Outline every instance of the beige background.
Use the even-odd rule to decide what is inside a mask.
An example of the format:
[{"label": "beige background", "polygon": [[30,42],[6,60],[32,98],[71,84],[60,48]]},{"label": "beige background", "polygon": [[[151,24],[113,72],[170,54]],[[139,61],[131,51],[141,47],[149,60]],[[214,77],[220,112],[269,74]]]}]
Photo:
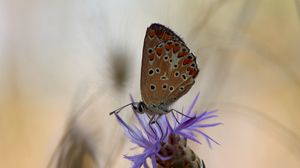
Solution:
[{"label": "beige background", "polygon": [[[190,92],[173,106],[179,109],[188,105],[199,90],[201,99],[197,106],[198,111],[209,109],[218,109],[220,116],[219,120],[225,124],[206,131],[219,142],[220,146],[214,145],[212,150],[208,148],[205,142],[201,145],[190,144],[198,155],[206,161],[207,167],[219,168],[228,167],[235,168],[300,167],[300,2],[296,0],[232,0],[152,1],[139,1],[63,0],[26,0],[1,0],[0,5],[0,167],[15,168],[37,168],[46,167],[54,151],[65,131],[71,114],[77,111],[83,111],[76,132],[81,132],[75,136],[88,138],[100,167],[129,167],[130,162],[122,158],[122,154],[127,154],[133,145],[125,138],[113,117],[108,116],[109,112],[130,101],[127,94],[131,93],[136,99],[140,99],[139,83],[141,54],[145,30],[152,22],[159,22],[171,28],[181,36],[197,57],[201,71],[195,85]],[[130,110],[123,110],[122,115],[130,120]],[[79,108],[90,99],[93,101],[83,110]]]}]

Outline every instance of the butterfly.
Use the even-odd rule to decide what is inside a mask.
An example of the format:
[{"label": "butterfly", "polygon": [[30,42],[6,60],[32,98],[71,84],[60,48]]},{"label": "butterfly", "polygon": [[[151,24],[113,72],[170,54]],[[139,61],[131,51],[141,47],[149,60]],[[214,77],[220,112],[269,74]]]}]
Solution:
[{"label": "butterfly", "polygon": [[170,29],[158,23],[153,23],[147,28],[144,40],[144,43],[142,55],[141,78],[140,85],[142,101],[128,104],[110,113],[110,115],[121,111],[125,106],[131,105],[136,112],[141,113],[146,113],[150,118],[149,124],[155,122],[160,116],[174,111],[180,113],[180,112],[174,109],[169,109],[172,104],[189,91],[194,84],[199,71],[197,65],[196,58],[180,37]]}]

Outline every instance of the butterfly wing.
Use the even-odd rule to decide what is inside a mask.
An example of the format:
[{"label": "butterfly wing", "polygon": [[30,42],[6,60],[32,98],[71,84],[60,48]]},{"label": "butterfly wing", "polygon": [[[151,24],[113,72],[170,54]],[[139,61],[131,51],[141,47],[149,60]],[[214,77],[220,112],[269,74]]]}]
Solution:
[{"label": "butterfly wing", "polygon": [[196,62],[196,58],[190,51],[181,38],[176,35],[173,31],[160,24],[152,24],[147,30],[145,35],[143,51],[141,75],[141,90],[142,98],[145,104],[149,105],[150,104],[158,106],[161,105],[167,106],[171,104],[182,96],[188,92],[194,83],[199,70],[198,70]]}]

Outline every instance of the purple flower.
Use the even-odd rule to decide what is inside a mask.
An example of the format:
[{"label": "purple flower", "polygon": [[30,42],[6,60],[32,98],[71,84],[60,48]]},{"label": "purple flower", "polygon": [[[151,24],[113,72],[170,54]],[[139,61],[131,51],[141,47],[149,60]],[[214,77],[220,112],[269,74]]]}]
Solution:
[{"label": "purple flower", "polygon": [[[140,168],[142,165],[146,168],[150,167],[146,163],[147,158],[151,158],[152,166],[155,168],[157,167],[156,159],[164,161],[170,159],[170,156],[162,156],[160,151],[163,145],[167,143],[170,137],[175,135],[180,137],[184,139],[184,140],[189,139],[200,144],[202,143],[196,138],[197,134],[202,135],[206,140],[209,146],[211,147],[211,142],[219,144],[204,132],[202,131],[208,127],[212,127],[223,124],[219,122],[215,123],[206,123],[207,120],[218,117],[215,113],[217,111],[206,111],[201,114],[197,114],[192,111],[194,107],[199,96],[199,93],[195,98],[185,114],[186,116],[180,115],[176,114],[169,118],[165,115],[161,116],[157,121],[157,123],[149,125],[149,117],[145,114],[134,113],[138,121],[139,127],[133,125],[129,125],[123,121],[121,117],[116,113],[117,120],[123,128],[127,137],[129,138],[131,142],[144,149],[144,151],[140,154],[129,156],[125,155],[125,158],[133,162],[133,168]],[[194,116],[191,118],[187,116]],[[133,100],[131,96],[132,102]]]}]

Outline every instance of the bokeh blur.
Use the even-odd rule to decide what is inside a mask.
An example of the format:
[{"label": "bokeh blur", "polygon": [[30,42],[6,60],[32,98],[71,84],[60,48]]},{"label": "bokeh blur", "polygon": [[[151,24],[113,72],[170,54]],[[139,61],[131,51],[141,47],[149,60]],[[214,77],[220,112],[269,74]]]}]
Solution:
[{"label": "bokeh blur", "polygon": [[[168,0],[164,1],[126,0],[0,0],[0,167],[13,168],[72,167],[103,167],[107,168],[122,167],[130,167],[130,162],[122,158],[133,146],[124,136],[114,117],[107,115],[113,110],[129,102],[129,93],[137,99],[141,99],[139,87],[141,59],[144,34],[149,25],[156,22],[166,25],[179,34],[197,57],[200,70],[196,83],[189,93],[183,97],[173,107],[180,109],[188,106],[198,91],[201,98],[197,106],[198,112],[207,109],[219,109],[220,120],[224,125],[211,129],[208,133],[222,145],[214,145],[211,150],[205,142],[200,146],[191,143],[197,153],[206,163],[207,168],[265,168],[300,167],[300,0],[194,0],[186,1]],[[131,110],[122,110],[122,116],[129,122],[133,122]]]}]

